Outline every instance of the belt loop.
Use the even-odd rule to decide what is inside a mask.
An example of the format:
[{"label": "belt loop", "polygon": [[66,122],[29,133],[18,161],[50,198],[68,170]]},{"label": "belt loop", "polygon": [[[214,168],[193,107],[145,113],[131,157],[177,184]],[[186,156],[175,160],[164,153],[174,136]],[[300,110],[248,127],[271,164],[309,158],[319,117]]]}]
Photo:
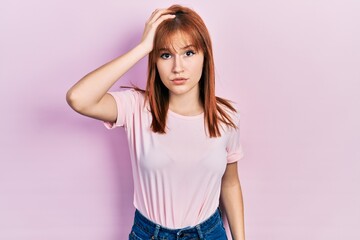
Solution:
[{"label": "belt loop", "polygon": [[158,234],[160,229],[160,225],[156,224],[156,228],[154,234],[154,239],[157,239],[158,238]]},{"label": "belt loop", "polygon": [[200,225],[201,224],[197,225],[196,224],[196,229],[197,229],[200,240],[203,240],[204,239],[203,236]]}]

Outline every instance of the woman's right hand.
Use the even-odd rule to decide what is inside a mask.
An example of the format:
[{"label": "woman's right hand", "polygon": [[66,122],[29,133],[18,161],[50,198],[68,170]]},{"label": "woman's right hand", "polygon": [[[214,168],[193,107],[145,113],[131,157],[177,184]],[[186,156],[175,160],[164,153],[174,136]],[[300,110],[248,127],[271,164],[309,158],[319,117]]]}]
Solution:
[{"label": "woman's right hand", "polygon": [[173,14],[169,14],[172,12],[166,9],[156,9],[152,14],[146,23],[144,31],[142,36],[141,43],[149,54],[152,50],[153,48],[153,43],[157,27],[165,20],[174,18],[176,16]]}]

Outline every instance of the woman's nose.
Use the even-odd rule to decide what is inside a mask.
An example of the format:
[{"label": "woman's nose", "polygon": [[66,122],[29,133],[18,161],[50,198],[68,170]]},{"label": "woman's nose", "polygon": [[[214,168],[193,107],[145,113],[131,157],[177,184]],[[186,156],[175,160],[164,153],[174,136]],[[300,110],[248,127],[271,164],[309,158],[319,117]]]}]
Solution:
[{"label": "woman's nose", "polygon": [[179,73],[184,71],[183,66],[182,60],[180,56],[176,55],[173,59],[174,59],[173,66],[172,72],[173,71],[175,73]]}]

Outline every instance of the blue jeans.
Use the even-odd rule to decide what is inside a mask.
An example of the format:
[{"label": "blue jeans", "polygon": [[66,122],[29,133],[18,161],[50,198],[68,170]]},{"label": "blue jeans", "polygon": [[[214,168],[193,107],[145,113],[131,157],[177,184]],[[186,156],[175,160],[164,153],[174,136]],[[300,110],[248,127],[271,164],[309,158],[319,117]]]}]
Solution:
[{"label": "blue jeans", "polygon": [[178,229],[171,229],[163,227],[155,223],[148,219],[144,216],[136,209],[135,213],[134,222],[131,232],[129,235],[129,240],[152,240],[150,239],[159,240],[227,240],[227,238],[220,212],[219,207],[214,214],[210,216],[207,220],[193,227],[189,227]]}]

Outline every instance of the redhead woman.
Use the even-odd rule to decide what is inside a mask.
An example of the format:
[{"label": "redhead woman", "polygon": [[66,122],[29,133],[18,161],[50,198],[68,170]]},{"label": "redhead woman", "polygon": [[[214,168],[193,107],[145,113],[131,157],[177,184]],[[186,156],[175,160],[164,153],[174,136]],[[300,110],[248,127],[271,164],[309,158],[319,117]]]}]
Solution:
[{"label": "redhead woman", "polygon": [[[186,7],[175,5],[165,9],[156,9],[148,20],[140,43],[129,51],[89,73],[77,82],[67,93],[67,101],[74,110],[83,115],[103,121],[107,128],[124,127],[128,138],[134,183],[134,203],[135,209],[133,226],[128,239],[146,240],[151,239],[186,240],[195,239],[218,240],[227,239],[221,216],[220,203],[227,217],[233,239],[244,240],[244,215],[242,193],[236,163],[244,156],[239,138],[239,113],[230,101],[215,96],[215,83],[214,64],[211,40],[205,24],[197,13]],[[146,90],[128,89],[123,91],[109,92],[110,87],[126,72],[141,59],[148,55],[148,72]]]}]

